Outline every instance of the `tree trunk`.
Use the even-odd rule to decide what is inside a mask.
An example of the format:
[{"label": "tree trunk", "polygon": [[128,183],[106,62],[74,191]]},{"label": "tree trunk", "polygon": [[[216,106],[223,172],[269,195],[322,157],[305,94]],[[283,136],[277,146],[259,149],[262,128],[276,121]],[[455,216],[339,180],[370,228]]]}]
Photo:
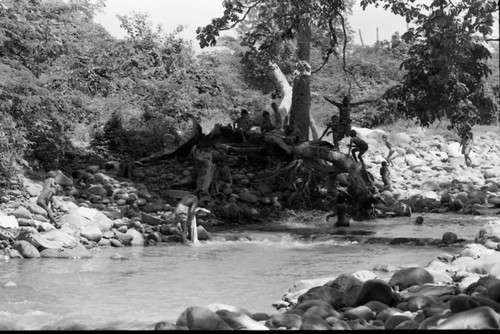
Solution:
[{"label": "tree trunk", "polygon": [[292,104],[290,112],[290,125],[292,129],[298,136],[300,141],[309,141],[310,110],[310,103],[311,99],[310,94],[310,50],[311,30],[309,24],[304,19],[299,25],[297,41],[297,55],[300,60],[298,66],[299,73],[294,82],[292,100]]},{"label": "tree trunk", "polygon": [[[290,111],[292,103],[293,89],[278,65],[274,63],[270,63],[272,75],[283,96],[282,100],[278,107],[279,114],[274,118],[279,118],[283,122],[280,124],[276,124],[278,129],[284,129],[286,125],[289,125]],[[317,127],[313,117],[310,115],[310,119],[309,124],[311,132],[312,138],[315,140],[319,138]]]},{"label": "tree trunk", "polygon": [[278,107],[278,111],[281,117],[280,117],[283,122],[279,128],[283,130],[287,124],[288,125],[289,114],[292,102],[292,96],[293,90],[291,86],[287,80],[285,76],[277,64],[273,63],[270,63],[272,73],[278,87],[279,87],[283,97],[281,102]]}]

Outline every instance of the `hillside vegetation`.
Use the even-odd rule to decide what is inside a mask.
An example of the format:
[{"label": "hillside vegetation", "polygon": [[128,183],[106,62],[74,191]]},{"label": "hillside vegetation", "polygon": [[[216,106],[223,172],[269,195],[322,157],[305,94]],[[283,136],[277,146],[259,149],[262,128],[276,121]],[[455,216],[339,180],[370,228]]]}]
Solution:
[{"label": "hillside vegetation", "polygon": [[[263,76],[256,80],[248,63],[242,62],[247,50],[237,39],[228,38],[219,42],[223,47],[196,54],[190,44],[177,36],[180,31],[165,32],[151,24],[146,14],[134,13],[119,18],[129,37],[122,40],[115,39],[98,24],[93,23],[93,17],[102,5],[98,2],[76,2],[69,4],[63,1],[40,2],[7,0],[0,10],[0,124],[0,173],[2,185],[8,185],[19,172],[26,168],[38,171],[63,170],[77,152],[93,152],[114,160],[137,159],[165,149],[176,147],[190,136],[186,120],[189,114],[197,119],[207,133],[217,123],[232,123],[242,108],[247,108],[255,118],[264,110],[270,110],[270,102],[281,99],[270,77]],[[372,127],[389,124],[402,117],[395,112],[390,100],[380,99],[388,88],[398,83],[406,73],[399,68],[408,47],[396,33],[392,40],[365,47],[349,45],[346,51],[346,66],[357,77],[351,91],[354,101],[378,97],[379,103],[354,109],[353,119],[356,126]],[[322,98],[328,96],[340,100],[348,89],[341,52],[319,72],[312,76],[311,87],[312,95],[311,114],[321,128],[336,109]],[[493,74],[488,77],[487,89],[499,99],[498,43],[491,43],[493,56],[489,64]],[[312,63],[321,63],[321,47],[313,47]],[[283,72],[292,80],[292,69],[284,67]]]}]

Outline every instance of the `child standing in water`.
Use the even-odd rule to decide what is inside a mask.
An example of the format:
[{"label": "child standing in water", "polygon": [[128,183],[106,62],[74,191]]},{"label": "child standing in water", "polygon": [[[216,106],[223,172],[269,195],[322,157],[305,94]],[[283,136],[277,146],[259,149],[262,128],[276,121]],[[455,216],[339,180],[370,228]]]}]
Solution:
[{"label": "child standing in water", "polygon": [[327,215],[326,219],[327,221],[332,217],[337,216],[337,221],[334,225],[334,227],[348,227],[349,225],[349,219],[347,216],[347,208],[346,197],[344,193],[343,192],[339,192],[337,196],[335,208],[333,213]]},{"label": "child standing in water", "polygon": [[188,241],[188,236],[193,244],[199,244],[197,232],[196,211],[198,207],[199,201],[196,195],[185,195],[178,204],[174,212],[174,225],[180,224],[180,228],[182,235],[182,239],[185,245]]}]

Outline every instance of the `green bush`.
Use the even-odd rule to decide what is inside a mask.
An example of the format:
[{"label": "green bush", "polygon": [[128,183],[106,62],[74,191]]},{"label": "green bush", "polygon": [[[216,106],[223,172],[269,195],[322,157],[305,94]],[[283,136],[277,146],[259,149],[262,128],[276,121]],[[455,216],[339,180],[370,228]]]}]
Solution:
[{"label": "green bush", "polygon": [[26,130],[18,126],[11,116],[4,112],[0,112],[0,172],[1,184],[3,185],[6,179],[8,179],[15,175],[20,169],[19,162],[23,162],[23,156],[29,149],[30,142],[26,139]]}]

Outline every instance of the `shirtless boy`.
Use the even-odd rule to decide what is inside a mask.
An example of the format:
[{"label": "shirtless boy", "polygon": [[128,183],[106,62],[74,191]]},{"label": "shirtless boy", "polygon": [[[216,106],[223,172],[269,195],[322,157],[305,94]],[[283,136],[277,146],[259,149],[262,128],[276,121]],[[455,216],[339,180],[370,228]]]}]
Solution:
[{"label": "shirtless boy", "polygon": [[53,204],[53,198],[56,193],[58,185],[57,181],[55,179],[56,174],[53,170],[48,173],[49,177],[44,181],[44,183],[42,191],[38,197],[36,203],[46,211],[49,219],[51,223],[57,227],[60,225],[57,223],[53,213],[51,209],[51,205]]},{"label": "shirtless boy", "polygon": [[[351,148],[352,150],[352,155],[355,161],[358,162],[358,158],[362,164],[363,168],[366,168],[364,162],[362,158],[362,156],[368,149],[368,144],[363,140],[357,137],[357,134],[355,130],[351,130],[350,134],[351,138],[349,145],[348,155],[351,154]],[[359,152],[357,158],[356,156],[356,152]]]}]

